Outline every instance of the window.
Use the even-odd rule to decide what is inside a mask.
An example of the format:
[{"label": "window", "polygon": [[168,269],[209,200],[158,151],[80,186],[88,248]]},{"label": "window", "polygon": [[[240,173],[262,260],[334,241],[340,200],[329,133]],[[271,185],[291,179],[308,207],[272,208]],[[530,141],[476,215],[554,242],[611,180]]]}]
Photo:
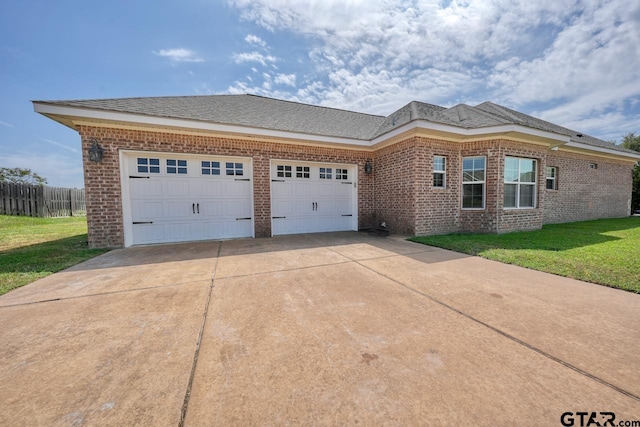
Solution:
[{"label": "window", "polygon": [[463,193],[462,208],[467,209],[484,209],[485,172],[485,157],[465,157],[463,160]]},{"label": "window", "polygon": [[166,159],[167,173],[169,174],[187,174],[187,162],[188,161],[184,160]]},{"label": "window", "polygon": [[292,177],[292,166],[286,165],[277,165],[277,176],[280,177],[284,177],[288,178]]},{"label": "window", "polygon": [[319,169],[319,178],[322,179],[332,179],[332,168],[328,168],[322,167],[320,168]]},{"label": "window", "polygon": [[546,189],[551,190],[556,190],[558,189],[557,184],[557,168],[555,167],[546,167]]},{"label": "window", "polygon": [[202,175],[220,175],[220,162],[208,161],[202,161],[201,163]]},{"label": "window", "polygon": [[243,174],[243,163],[226,162],[225,167],[227,176],[242,176]]},{"label": "window", "polygon": [[346,169],[341,169],[337,168],[336,171],[336,179],[339,180],[347,180],[348,178],[348,170]]},{"label": "window", "polygon": [[504,208],[534,208],[536,201],[536,161],[531,159],[505,157],[504,190]]},{"label": "window", "polygon": [[140,173],[160,173],[160,159],[156,158],[137,158],[137,171]]},{"label": "window", "polygon": [[440,188],[444,188],[446,180],[445,178],[446,174],[446,158],[442,156],[434,156],[433,165],[433,187]]},{"label": "window", "polygon": [[309,167],[297,166],[296,167],[296,178],[310,178],[310,169]]}]

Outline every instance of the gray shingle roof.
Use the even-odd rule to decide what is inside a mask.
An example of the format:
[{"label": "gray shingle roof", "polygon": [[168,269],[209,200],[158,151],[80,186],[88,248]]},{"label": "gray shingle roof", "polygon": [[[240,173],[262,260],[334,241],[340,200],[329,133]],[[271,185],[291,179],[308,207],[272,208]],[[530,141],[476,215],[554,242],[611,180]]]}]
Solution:
[{"label": "gray shingle roof", "polygon": [[251,95],[210,95],[206,96],[185,96],[49,101],[33,101],[39,103],[160,117],[193,120],[211,123],[244,126],[255,128],[364,140],[371,140],[415,120],[421,120],[468,129],[513,124],[567,136],[574,142],[631,153],[638,153],[607,142],[490,102],[485,102],[475,106],[460,104],[449,108],[413,101],[386,117],[333,108],[324,107]]},{"label": "gray shingle roof", "polygon": [[527,127],[563,135],[569,136],[571,141],[584,144],[621,151],[637,154],[636,152],[599,139],[537,118],[508,108],[491,102],[485,102],[474,107],[497,116],[502,117],[512,123],[521,125]]},{"label": "gray shingle roof", "polygon": [[373,132],[381,125],[385,117],[331,108],[317,106],[251,95],[210,95],[208,96],[190,96],[102,99],[61,101],[40,101],[49,104],[96,109],[108,111],[139,114],[162,117],[192,120],[273,130],[297,132],[310,134],[368,140]]}]

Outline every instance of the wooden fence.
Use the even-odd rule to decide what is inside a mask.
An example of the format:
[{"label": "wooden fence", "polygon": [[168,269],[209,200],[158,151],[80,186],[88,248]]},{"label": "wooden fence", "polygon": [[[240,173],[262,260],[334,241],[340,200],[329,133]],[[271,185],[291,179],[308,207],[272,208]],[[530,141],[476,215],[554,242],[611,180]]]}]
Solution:
[{"label": "wooden fence", "polygon": [[7,183],[0,183],[0,214],[7,215],[15,215],[45,217],[86,216],[85,190],[44,186],[31,185]]}]

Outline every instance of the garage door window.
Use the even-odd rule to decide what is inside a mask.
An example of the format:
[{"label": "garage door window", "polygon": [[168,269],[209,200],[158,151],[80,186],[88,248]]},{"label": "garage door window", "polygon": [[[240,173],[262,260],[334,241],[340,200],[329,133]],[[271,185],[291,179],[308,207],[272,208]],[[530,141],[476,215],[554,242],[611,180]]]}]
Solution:
[{"label": "garage door window", "polygon": [[137,169],[138,173],[160,173],[160,159],[156,158],[145,158],[137,157]]},{"label": "garage door window", "polygon": [[277,177],[281,177],[288,178],[292,177],[292,166],[286,165],[277,165]]},{"label": "garage door window", "polygon": [[220,162],[205,161],[201,161],[201,169],[202,175],[220,175]]},{"label": "garage door window", "polygon": [[296,178],[310,178],[310,168],[305,166],[296,166]]},{"label": "garage door window", "polygon": [[336,169],[336,179],[339,180],[347,180],[348,178],[348,170],[346,169],[338,169],[340,168]]},{"label": "garage door window", "polygon": [[242,176],[243,174],[243,164],[241,163],[226,162],[226,175],[229,176]]},{"label": "garage door window", "polygon": [[319,169],[319,178],[322,179],[332,179],[332,168],[328,168],[322,167],[320,168]]},{"label": "garage door window", "polygon": [[187,160],[166,159],[167,171],[168,174],[187,174]]}]

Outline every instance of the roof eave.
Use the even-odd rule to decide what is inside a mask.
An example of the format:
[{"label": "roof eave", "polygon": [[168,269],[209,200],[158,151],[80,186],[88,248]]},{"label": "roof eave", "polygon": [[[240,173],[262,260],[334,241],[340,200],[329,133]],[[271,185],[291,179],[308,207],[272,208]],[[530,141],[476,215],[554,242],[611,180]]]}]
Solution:
[{"label": "roof eave", "polygon": [[570,141],[568,136],[553,133],[530,128],[518,125],[501,125],[473,128],[466,128],[432,122],[425,120],[415,120],[413,121],[380,135],[372,140],[372,145],[376,145],[396,136],[412,130],[428,130],[438,132],[447,133],[464,137],[478,137],[488,135],[492,135],[521,134],[549,140],[557,145],[557,141],[564,145]]},{"label": "roof eave", "polygon": [[603,147],[596,146],[571,141],[565,144],[566,147],[571,147],[583,150],[593,151],[601,153],[614,155],[628,158],[629,159],[633,159],[636,161],[640,161],[640,152],[636,154],[624,151],[616,150]]},{"label": "roof eave", "polygon": [[77,131],[76,121],[88,121],[95,120],[136,125],[143,125],[155,127],[178,128],[218,133],[233,134],[271,138],[281,138],[308,141],[315,141],[324,143],[368,147],[371,140],[295,132],[260,128],[238,125],[232,125],[196,120],[192,120],[131,113],[125,113],[107,110],[55,105],[44,102],[33,101],[34,111],[44,115]]}]

